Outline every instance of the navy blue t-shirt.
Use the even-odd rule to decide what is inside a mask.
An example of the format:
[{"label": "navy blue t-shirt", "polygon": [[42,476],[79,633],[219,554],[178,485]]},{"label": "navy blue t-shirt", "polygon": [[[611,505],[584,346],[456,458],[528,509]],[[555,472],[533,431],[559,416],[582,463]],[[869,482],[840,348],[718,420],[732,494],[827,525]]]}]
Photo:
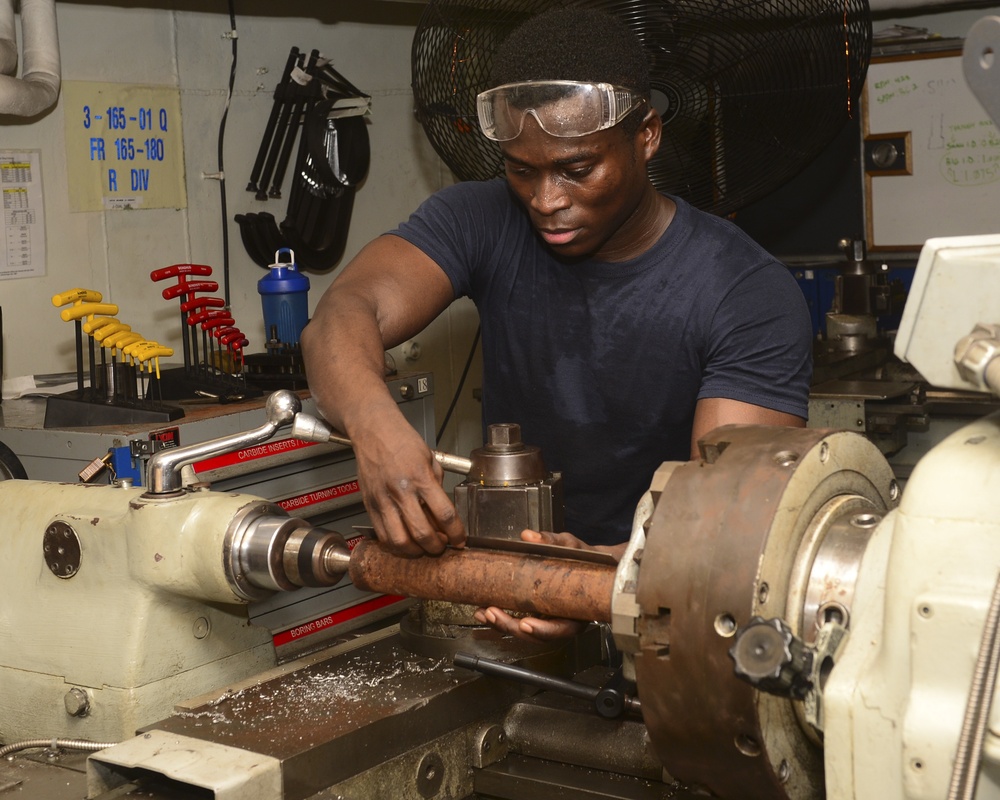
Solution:
[{"label": "navy blue t-shirt", "polygon": [[503,180],[459,183],[433,195],[393,233],[416,245],[442,268],[453,284],[455,295],[474,299],[482,324],[484,426],[500,422],[519,423],[525,443],[540,446],[547,470],[563,473],[567,530],[591,544],[614,544],[628,539],[635,507],[661,462],[688,459],[695,404],[701,398],[728,398],[806,418],[811,368],[811,324],[804,298],[787,269],[732,224],[673,197],[678,209],[668,229],[648,252],[626,262],[560,262],[535,233],[526,214]]}]

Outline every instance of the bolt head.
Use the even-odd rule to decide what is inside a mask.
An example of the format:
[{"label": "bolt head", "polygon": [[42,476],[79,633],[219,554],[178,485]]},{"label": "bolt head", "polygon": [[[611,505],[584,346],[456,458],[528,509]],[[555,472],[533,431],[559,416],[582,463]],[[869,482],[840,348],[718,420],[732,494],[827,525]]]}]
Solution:
[{"label": "bolt head", "polygon": [[493,446],[509,447],[522,444],[520,426],[514,423],[491,424],[488,429],[488,445]]},{"label": "bolt head", "polygon": [[90,698],[86,691],[80,688],[74,687],[69,690],[64,696],[64,704],[67,714],[74,717],[80,717],[84,716],[89,712],[90,706]]}]

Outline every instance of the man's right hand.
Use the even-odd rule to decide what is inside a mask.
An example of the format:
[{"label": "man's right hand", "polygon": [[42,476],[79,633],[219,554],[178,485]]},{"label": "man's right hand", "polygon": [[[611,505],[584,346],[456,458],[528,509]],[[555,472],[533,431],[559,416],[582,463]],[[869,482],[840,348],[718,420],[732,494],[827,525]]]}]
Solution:
[{"label": "man's right hand", "polygon": [[403,416],[384,382],[384,351],[425,329],[455,298],[451,281],[439,266],[414,245],[394,235],[382,236],[367,245],[341,272],[322,297],[300,339],[310,390],[323,417],[352,440],[356,454],[361,493],[379,539],[396,553],[410,556],[441,553],[447,545],[462,546],[466,535],[454,505],[442,487],[443,472],[421,437]]},{"label": "man's right hand", "polygon": [[460,547],[465,543],[466,533],[453,502],[442,486],[443,470],[420,435],[408,424],[393,425],[383,422],[362,431],[354,430],[351,437],[357,459],[359,482],[364,502],[379,540],[397,554],[414,557],[427,554],[440,555],[447,546]]}]

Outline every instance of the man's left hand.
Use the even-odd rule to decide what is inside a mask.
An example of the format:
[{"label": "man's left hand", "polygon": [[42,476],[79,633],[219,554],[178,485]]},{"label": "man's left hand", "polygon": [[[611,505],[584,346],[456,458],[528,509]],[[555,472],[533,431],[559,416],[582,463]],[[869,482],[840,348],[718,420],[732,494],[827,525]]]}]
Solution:
[{"label": "man's left hand", "polygon": [[[474,614],[475,619],[482,624],[488,624],[505,634],[529,641],[541,642],[572,637],[582,631],[588,622],[566,619],[543,619],[532,617],[516,618],[497,607],[479,608]],[[595,550],[609,553],[619,559],[624,551],[627,543],[613,546],[592,546],[569,533],[540,532],[527,529],[520,534],[522,541],[540,544],[547,544],[579,549]]]}]

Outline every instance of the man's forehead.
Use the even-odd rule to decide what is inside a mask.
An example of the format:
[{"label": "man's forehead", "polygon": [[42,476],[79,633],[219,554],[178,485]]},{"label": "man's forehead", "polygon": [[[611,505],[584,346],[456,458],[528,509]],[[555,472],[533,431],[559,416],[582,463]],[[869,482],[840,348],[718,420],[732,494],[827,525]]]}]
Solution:
[{"label": "man's forehead", "polygon": [[590,106],[586,98],[580,95],[564,95],[559,97],[529,99],[528,97],[513,99],[510,105],[517,109],[526,112],[536,109],[544,113],[547,120],[571,122],[577,120],[583,115],[591,111]]},{"label": "man's forehead", "polygon": [[552,165],[569,164],[597,158],[609,151],[621,137],[612,137],[613,128],[577,137],[556,137],[544,131],[529,114],[521,132],[516,138],[500,143],[501,153],[506,160],[526,164],[536,164],[543,162]]}]

